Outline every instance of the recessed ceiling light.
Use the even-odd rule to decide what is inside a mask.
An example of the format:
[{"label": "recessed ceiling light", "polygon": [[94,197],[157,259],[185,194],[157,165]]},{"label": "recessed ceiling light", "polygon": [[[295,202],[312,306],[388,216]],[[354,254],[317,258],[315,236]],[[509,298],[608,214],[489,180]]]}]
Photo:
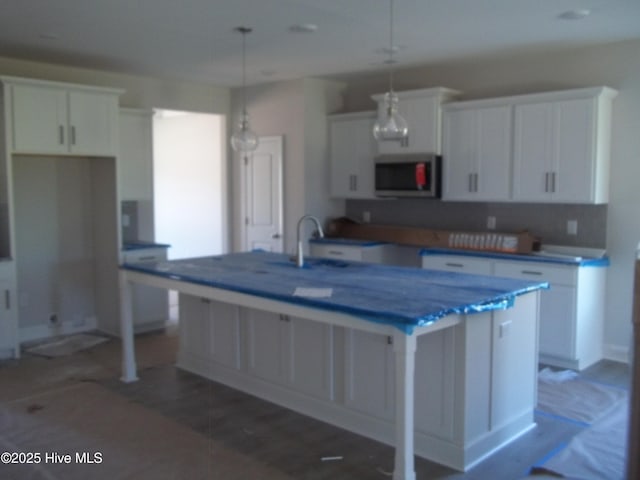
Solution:
[{"label": "recessed ceiling light", "polygon": [[569,10],[562,13],[558,15],[558,18],[565,20],[579,20],[584,18],[588,16],[591,12],[587,9],[577,9],[575,10]]},{"label": "recessed ceiling light", "polygon": [[406,45],[395,45],[391,48],[387,47],[382,47],[375,50],[376,55],[377,54],[384,55],[388,55],[391,53],[395,54],[396,53],[407,48]]},{"label": "recessed ceiling light", "polygon": [[46,40],[55,40],[59,39],[59,35],[54,33],[48,32],[38,34],[39,38]]},{"label": "recessed ceiling light", "polygon": [[317,31],[318,27],[316,24],[306,23],[302,23],[304,24],[300,24],[292,25],[289,29],[289,31],[293,33],[313,33]]}]

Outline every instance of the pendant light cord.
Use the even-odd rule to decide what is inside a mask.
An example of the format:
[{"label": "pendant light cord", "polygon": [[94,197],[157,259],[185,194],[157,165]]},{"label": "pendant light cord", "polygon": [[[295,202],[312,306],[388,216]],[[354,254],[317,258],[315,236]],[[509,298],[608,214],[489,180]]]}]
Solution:
[{"label": "pendant light cord", "polygon": [[394,47],[393,46],[393,37],[394,29],[393,31],[394,19],[394,15],[393,0],[390,0],[390,21],[389,52],[389,67],[390,71],[389,84],[389,89],[390,93],[393,93],[393,77],[394,73],[393,52]]},{"label": "pendant light cord", "polygon": [[246,27],[241,30],[242,34],[242,74],[243,96],[243,116],[246,116],[247,112],[246,111],[246,78],[245,80],[246,72],[246,34],[248,33]]}]

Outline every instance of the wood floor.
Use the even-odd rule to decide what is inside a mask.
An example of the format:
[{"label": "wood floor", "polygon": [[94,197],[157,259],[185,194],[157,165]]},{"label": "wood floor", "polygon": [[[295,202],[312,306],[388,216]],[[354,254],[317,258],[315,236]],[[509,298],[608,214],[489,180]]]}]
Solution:
[{"label": "wood floor", "polygon": [[[385,479],[393,468],[393,448],[332,426],[178,369],[170,365],[148,368],[142,373],[140,382],[126,385],[115,379],[104,379],[100,384],[125,397],[187,426],[203,435],[214,439],[228,447],[301,480]],[[581,431],[583,426],[537,415],[537,427],[464,474],[416,457],[416,471],[418,479],[518,479],[527,475],[531,466]],[[603,361],[582,373],[584,377],[627,388],[630,376],[628,365],[607,361]],[[340,459],[323,461],[323,457],[340,457]]]},{"label": "wood floor", "polygon": [[[0,402],[44,392],[77,382],[95,382],[129,401],[160,414],[230,449],[299,480],[380,480],[388,478],[393,466],[393,448],[315,420],[176,368],[172,364],[177,343],[174,338],[158,333],[136,337],[141,380],[130,385],[119,382],[120,347],[116,340],[85,352],[53,360],[26,356],[18,362],[0,363]],[[417,479],[455,479],[510,480],[525,477],[531,466],[542,459],[550,452],[582,430],[580,425],[538,415],[537,427],[466,473],[461,473],[416,457]],[[630,378],[629,366],[604,360],[581,374],[585,377],[626,388]],[[322,461],[323,457],[340,457],[336,460]]]}]

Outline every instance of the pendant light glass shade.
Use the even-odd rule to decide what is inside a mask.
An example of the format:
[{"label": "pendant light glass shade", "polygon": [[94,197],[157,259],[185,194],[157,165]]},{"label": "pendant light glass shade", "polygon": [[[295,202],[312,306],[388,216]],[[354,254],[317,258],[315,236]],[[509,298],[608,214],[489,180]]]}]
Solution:
[{"label": "pendant light glass shade", "polygon": [[381,141],[394,141],[401,140],[407,137],[408,133],[408,125],[406,121],[398,112],[398,96],[393,90],[393,66],[394,64],[393,55],[395,48],[393,44],[393,0],[390,0],[390,41],[388,50],[389,58],[387,62],[389,65],[389,91],[384,95],[383,102],[379,109],[378,118],[373,127],[373,134],[376,140]]},{"label": "pendant light glass shade", "polygon": [[408,125],[406,121],[398,112],[398,97],[393,91],[389,91],[385,95],[383,100],[382,113],[378,118],[373,127],[373,134],[376,140],[380,141],[395,140],[400,140],[408,135]]},{"label": "pendant light glass shade", "polygon": [[234,30],[242,34],[243,41],[242,44],[242,98],[243,106],[241,118],[236,129],[232,135],[230,140],[233,150],[239,152],[250,152],[256,150],[259,142],[258,137],[255,132],[250,129],[249,118],[246,108],[246,90],[245,77],[246,71],[245,38],[248,33],[251,33],[252,29],[247,27],[238,27]]},{"label": "pendant light glass shade", "polygon": [[243,111],[242,117],[238,125],[238,127],[231,137],[231,145],[234,151],[241,152],[248,152],[256,150],[259,142],[258,137],[250,128],[248,114]]}]

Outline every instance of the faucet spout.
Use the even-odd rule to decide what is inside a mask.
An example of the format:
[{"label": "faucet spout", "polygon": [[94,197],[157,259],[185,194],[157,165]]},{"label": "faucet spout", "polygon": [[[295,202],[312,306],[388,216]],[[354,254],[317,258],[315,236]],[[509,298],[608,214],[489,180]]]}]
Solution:
[{"label": "faucet spout", "polygon": [[297,267],[302,268],[304,265],[303,250],[303,246],[301,238],[301,228],[305,220],[310,220],[315,223],[318,234],[320,238],[323,238],[324,236],[323,230],[319,220],[315,216],[309,215],[303,215],[299,220],[297,226],[297,248],[296,261]]}]

